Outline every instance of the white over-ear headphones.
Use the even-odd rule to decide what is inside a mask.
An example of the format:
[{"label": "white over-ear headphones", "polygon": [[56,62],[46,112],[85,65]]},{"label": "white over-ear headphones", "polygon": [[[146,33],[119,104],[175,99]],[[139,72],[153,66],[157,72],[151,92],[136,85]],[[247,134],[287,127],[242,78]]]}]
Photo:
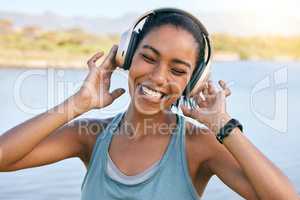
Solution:
[{"label": "white over-ear headphones", "polygon": [[185,89],[183,93],[185,96],[190,97],[194,96],[198,90],[200,86],[208,77],[211,69],[210,64],[212,51],[211,46],[211,42],[207,30],[199,20],[188,12],[179,9],[173,8],[162,8],[158,9],[152,10],[139,17],[138,19],[128,31],[124,32],[121,36],[121,38],[116,56],[116,64],[120,67],[126,70],[129,70],[131,63],[132,58],[138,42],[139,32],[135,30],[141,21],[148,17],[153,15],[157,15],[163,13],[177,13],[188,17],[192,19],[199,27],[199,31],[201,31],[203,37],[205,42],[205,47],[204,58],[202,58],[202,62],[195,69],[193,73],[190,81]]}]

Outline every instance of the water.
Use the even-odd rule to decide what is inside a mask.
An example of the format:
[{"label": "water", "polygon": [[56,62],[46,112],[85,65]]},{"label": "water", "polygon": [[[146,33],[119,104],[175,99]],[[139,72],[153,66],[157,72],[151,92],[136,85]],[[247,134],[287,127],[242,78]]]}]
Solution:
[{"label": "water", "polygon": [[[297,79],[300,71],[300,63],[294,62],[227,62],[225,63],[215,63],[212,75],[214,82],[220,79],[226,80],[231,85],[232,95],[228,99],[227,107],[231,115],[237,118],[243,123],[246,135],[261,151],[286,174],[296,187],[300,194],[300,174],[299,170],[300,164],[299,144],[300,140],[298,117],[300,110],[298,104],[300,95],[297,91],[300,87],[300,83]],[[0,101],[1,109],[0,132],[1,133],[25,120],[34,116],[61,102],[76,91],[84,79],[87,72],[86,70],[69,70],[7,69],[0,69]],[[80,188],[86,169],[79,159],[73,158],[45,166],[6,173],[0,173],[0,199],[11,200],[45,200],[50,199],[73,200],[80,199]],[[214,176],[209,183],[204,195],[203,199],[227,199],[236,200],[243,199]],[[112,105],[104,109],[91,111],[79,117],[101,117],[111,116],[127,107],[129,100],[129,94],[127,93]],[[119,87],[127,87],[127,76],[120,72],[116,72],[112,79],[112,89]]]}]

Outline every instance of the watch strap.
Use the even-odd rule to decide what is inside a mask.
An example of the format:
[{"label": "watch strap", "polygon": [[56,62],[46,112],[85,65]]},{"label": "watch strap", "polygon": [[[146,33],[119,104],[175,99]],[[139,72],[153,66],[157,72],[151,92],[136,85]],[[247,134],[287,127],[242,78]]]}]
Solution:
[{"label": "watch strap", "polygon": [[221,128],[216,136],[217,140],[222,144],[223,144],[224,137],[225,138],[230,135],[232,130],[237,127],[238,128],[242,131],[243,131],[243,128],[239,121],[233,118],[231,119]]}]

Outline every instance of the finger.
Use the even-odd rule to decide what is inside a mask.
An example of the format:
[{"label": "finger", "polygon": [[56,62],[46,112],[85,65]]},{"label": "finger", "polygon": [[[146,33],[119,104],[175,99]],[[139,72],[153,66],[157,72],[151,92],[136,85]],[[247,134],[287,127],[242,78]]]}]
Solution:
[{"label": "finger", "polygon": [[231,95],[231,91],[227,86],[225,82],[226,81],[221,80],[220,79],[219,84],[223,90],[224,90],[225,94],[226,97],[230,95]]},{"label": "finger", "polygon": [[109,70],[114,70],[112,69],[116,68],[115,58],[117,51],[118,47],[117,45],[113,45],[112,48],[111,48],[109,53],[106,57],[101,66],[102,67]]},{"label": "finger", "polygon": [[103,56],[104,53],[103,52],[99,52],[94,55],[88,60],[87,64],[89,68],[89,69],[93,69],[91,68],[96,67],[96,61]]},{"label": "finger", "polygon": [[211,94],[216,94],[216,91],[212,81],[210,79],[208,82],[208,93]]},{"label": "finger", "polygon": [[195,95],[197,95],[204,91],[205,87],[205,82],[202,84],[200,84],[195,93]]},{"label": "finger", "polygon": [[203,93],[204,95],[208,95],[208,86],[207,82],[205,82],[204,89],[203,88]]},{"label": "finger", "polygon": [[201,107],[206,107],[208,106],[215,101],[216,97],[216,94],[211,94],[213,95],[207,94],[209,95],[204,95],[197,98],[196,101],[200,108]]},{"label": "finger", "polygon": [[208,107],[208,102],[204,101],[202,101],[198,103],[198,105],[201,109],[202,108]]},{"label": "finger", "polygon": [[125,93],[125,89],[121,88],[117,88],[119,89],[116,89],[110,93],[110,95],[112,99],[112,101],[113,101],[119,97],[123,94]]},{"label": "finger", "polygon": [[180,107],[184,115],[188,117],[194,118],[195,116],[195,114],[193,110],[188,108],[187,106],[183,105],[180,106]]},{"label": "finger", "polygon": [[216,98],[218,99],[217,101],[221,103],[217,105],[219,105],[216,109],[215,111],[218,113],[225,113],[226,111],[226,99],[225,90],[220,90],[217,94]]},{"label": "finger", "polygon": [[202,117],[201,110],[199,109],[190,109],[186,106],[185,105],[181,105],[180,107],[182,111],[182,113],[186,116],[197,120],[201,122],[204,122],[202,121]]},{"label": "finger", "polygon": [[206,102],[204,97],[201,93],[196,96],[194,98],[199,107],[206,107],[207,106],[207,102]]}]

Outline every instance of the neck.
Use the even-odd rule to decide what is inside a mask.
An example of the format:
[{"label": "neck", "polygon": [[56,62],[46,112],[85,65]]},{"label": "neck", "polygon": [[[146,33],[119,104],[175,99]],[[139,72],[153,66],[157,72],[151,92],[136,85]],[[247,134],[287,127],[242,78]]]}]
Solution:
[{"label": "neck", "polygon": [[162,111],[151,115],[142,113],[137,110],[131,102],[123,118],[121,123],[121,127],[120,127],[123,133],[132,140],[139,140],[152,135],[152,136],[157,135],[166,135],[171,133],[172,131],[176,126],[176,117],[169,109],[166,113]]}]

